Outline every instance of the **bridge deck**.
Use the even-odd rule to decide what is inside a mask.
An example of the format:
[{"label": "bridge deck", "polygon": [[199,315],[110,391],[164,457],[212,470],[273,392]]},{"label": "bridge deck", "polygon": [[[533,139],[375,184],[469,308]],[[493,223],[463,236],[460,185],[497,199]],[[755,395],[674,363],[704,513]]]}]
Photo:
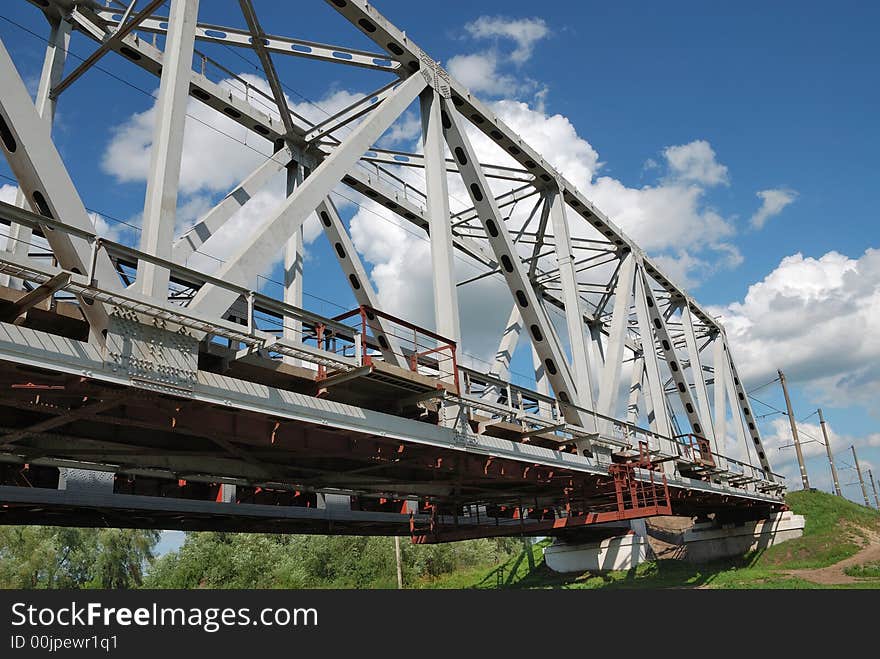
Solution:
[{"label": "bridge deck", "polygon": [[[79,340],[69,313],[58,326],[52,326],[52,309],[0,326],[0,371],[1,461],[0,522],[107,524],[177,528],[388,534],[410,533],[410,511],[415,527],[424,528],[430,519],[462,537],[530,532],[567,532],[566,525],[547,522],[615,510],[614,485],[608,466],[627,452],[618,439],[607,437],[611,452],[580,456],[573,441],[552,431],[523,433],[522,426],[473,409],[468,433],[438,425],[439,408],[416,404],[425,398],[455,396],[454,388],[374,359],[380,379],[366,373],[323,391],[313,366],[289,364],[257,355],[230,361],[231,348],[203,342],[193,383],[185,390],[141,380],[109,361],[100,347]],[[782,506],[779,496],[711,480],[685,477],[683,468],[666,473],[672,512],[678,515],[762,516]],[[83,467],[112,474],[101,489],[58,491],[64,470]],[[223,503],[222,486],[238,488],[228,503]],[[697,462],[678,456],[675,461],[697,469]],[[346,494],[330,511],[325,501]],[[648,472],[638,468],[635,478],[647,481]],[[55,329],[53,334],[27,325]]]}]

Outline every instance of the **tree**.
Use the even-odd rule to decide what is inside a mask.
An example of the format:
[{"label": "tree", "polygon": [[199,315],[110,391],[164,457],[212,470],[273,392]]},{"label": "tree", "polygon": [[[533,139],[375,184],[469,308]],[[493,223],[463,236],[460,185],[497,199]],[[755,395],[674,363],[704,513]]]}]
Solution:
[{"label": "tree", "polygon": [[[396,569],[392,541],[390,537],[298,536],[259,534],[203,533],[189,533],[180,550],[165,555],[153,563],[144,582],[145,587],[152,588],[396,588]],[[404,583],[411,584],[456,570],[491,565],[505,559],[521,547],[518,539],[488,540],[484,539],[437,545],[405,545],[402,553]]]},{"label": "tree", "polygon": [[61,527],[8,526],[0,528],[0,588],[132,588],[140,586],[143,580],[144,566],[154,559],[153,551],[159,538],[158,530],[86,529]]}]

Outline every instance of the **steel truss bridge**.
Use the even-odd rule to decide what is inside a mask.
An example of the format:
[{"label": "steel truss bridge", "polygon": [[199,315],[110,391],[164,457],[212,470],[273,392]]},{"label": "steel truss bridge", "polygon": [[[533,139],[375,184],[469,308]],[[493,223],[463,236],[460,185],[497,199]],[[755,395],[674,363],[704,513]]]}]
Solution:
[{"label": "steel truss bridge", "polygon": [[[267,33],[252,0],[239,0],[244,28],[210,24],[212,4],[193,0],[107,2],[28,0],[47,19],[45,61],[35,101],[28,92],[9,50],[0,42],[0,134],[3,151],[19,187],[16,204],[0,204],[6,246],[0,256],[0,523],[411,535],[419,543],[508,534],[562,534],[664,513],[740,520],[765,517],[784,507],[782,478],[773,473],[722,326],[545,159],[399,29],[363,0],[328,0],[327,17],[339,22],[339,37],[372,41],[371,52]],[[70,174],[77,154],[60,155],[51,135],[54,109],[66,90],[105,58],[118,58],[160,79],[140,242],[135,248],[98,235]],[[430,240],[435,323],[433,331],[385,313],[332,196],[342,188]],[[272,154],[192,227],[174,235],[185,119],[190,101],[209,106],[246,129]],[[285,56],[355,68],[386,83],[317,124],[292,111],[275,64]],[[477,278],[503,279],[511,310],[492,364],[481,369],[469,367],[461,341],[458,289]],[[332,319],[303,309],[303,223],[316,212],[358,307]],[[253,196],[277,176],[287,177],[287,197],[236,242],[236,247],[214,271],[188,265]],[[420,110],[422,132],[419,153],[385,150],[376,144],[413,104]],[[204,52],[217,46],[248,51],[259,60],[267,87],[252,86]],[[530,348],[535,369],[530,387],[512,383],[511,360],[519,343]],[[260,292],[257,275],[282,258],[286,267],[282,300]],[[481,274],[465,282],[457,281],[453,258],[464,259]],[[93,46],[85,59],[68,57],[72,38]],[[479,155],[474,140],[481,134],[494,144],[495,157]]]}]

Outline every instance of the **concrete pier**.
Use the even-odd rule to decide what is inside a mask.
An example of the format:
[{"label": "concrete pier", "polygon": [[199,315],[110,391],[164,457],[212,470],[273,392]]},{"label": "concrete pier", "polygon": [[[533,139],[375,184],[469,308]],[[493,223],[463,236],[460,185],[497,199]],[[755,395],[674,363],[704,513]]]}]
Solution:
[{"label": "concrete pier", "polygon": [[741,556],[751,551],[762,549],[803,535],[805,520],[804,516],[785,511],[765,520],[737,525],[730,524],[719,527],[710,522],[697,524],[682,533],[680,543],[684,548],[681,558],[690,562],[703,563],[722,558]]},{"label": "concrete pier", "polygon": [[597,541],[575,544],[558,540],[544,549],[544,558],[547,566],[557,572],[571,572],[628,570],[648,560],[650,550],[646,538],[631,531],[623,535]]}]

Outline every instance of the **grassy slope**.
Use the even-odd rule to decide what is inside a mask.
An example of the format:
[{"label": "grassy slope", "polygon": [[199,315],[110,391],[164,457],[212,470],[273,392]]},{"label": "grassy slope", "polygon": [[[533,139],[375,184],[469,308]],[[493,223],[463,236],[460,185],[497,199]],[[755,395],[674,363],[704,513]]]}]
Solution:
[{"label": "grassy slope", "polygon": [[[543,564],[542,548],[550,541],[539,543],[532,548],[532,567],[525,552],[497,566],[451,574],[435,581],[421,583],[424,588],[573,588],[577,589],[706,587],[715,588],[817,588],[812,582],[786,575],[782,570],[825,567],[855,554],[867,538],[866,529],[880,534],[880,513],[837,497],[819,492],[793,492],[786,497],[787,502],[794,513],[806,515],[807,521],[804,536],[735,561],[727,560],[705,565],[692,565],[679,561],[668,560],[645,563],[633,570],[594,575],[587,573],[578,575],[554,573]],[[879,588],[880,580],[871,580],[848,587]]]}]

